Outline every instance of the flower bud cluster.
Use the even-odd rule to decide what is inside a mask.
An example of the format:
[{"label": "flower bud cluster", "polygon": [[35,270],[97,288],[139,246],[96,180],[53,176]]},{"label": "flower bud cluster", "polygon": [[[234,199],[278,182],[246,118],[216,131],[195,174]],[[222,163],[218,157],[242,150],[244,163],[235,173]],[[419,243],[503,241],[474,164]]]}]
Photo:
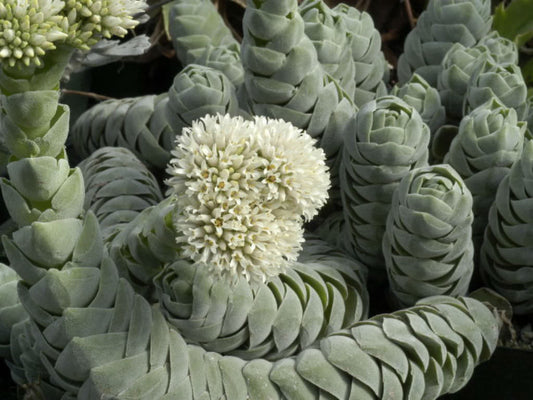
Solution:
[{"label": "flower bud cluster", "polygon": [[54,50],[58,45],[63,43],[73,47],[87,50],[102,38],[109,38],[114,35],[123,36],[138,23],[133,16],[144,9],[145,5],[144,0],[65,0],[5,0],[0,3],[0,62],[9,67],[40,67],[43,63],[43,58],[47,51]]},{"label": "flower bud cluster", "polygon": [[69,43],[74,47],[88,50],[91,46],[95,44],[102,38],[110,38],[114,36],[122,37],[126,35],[128,29],[133,29],[138,23],[132,16],[143,11],[146,3],[142,0],[66,0],[64,13],[68,19],[69,25]]},{"label": "flower bud cluster", "polygon": [[11,67],[20,66],[28,66],[33,63],[38,66],[42,64],[42,57],[47,51],[56,48],[55,43],[64,40],[67,36],[65,30],[68,25],[66,19],[61,13],[64,3],[59,0],[6,0],[0,3],[0,62]]}]

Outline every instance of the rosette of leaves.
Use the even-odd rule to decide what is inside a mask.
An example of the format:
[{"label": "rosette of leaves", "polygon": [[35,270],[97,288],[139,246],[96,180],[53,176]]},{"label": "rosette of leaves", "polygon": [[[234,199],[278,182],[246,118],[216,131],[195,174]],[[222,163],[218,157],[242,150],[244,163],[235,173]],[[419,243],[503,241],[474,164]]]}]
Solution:
[{"label": "rosette of leaves", "polygon": [[444,57],[441,64],[441,70],[438,76],[438,87],[442,102],[446,109],[448,118],[454,121],[460,121],[463,115],[463,105],[469,81],[479,64],[480,57],[488,57],[486,48],[477,46],[470,47],[466,47],[459,43],[455,43],[449,50]]},{"label": "rosette of leaves", "polygon": [[507,107],[515,109],[519,120],[525,120],[528,111],[527,96],[527,86],[523,78],[521,70],[518,65],[510,63],[500,64],[490,58],[483,58],[478,61],[479,65],[474,68],[474,72],[469,82],[465,96],[463,111],[464,115],[468,114],[470,111],[494,98],[498,100]]},{"label": "rosette of leaves", "polygon": [[173,146],[173,142],[175,134],[168,122],[166,111],[169,101],[168,94],[165,93],[157,96],[151,95],[132,98],[107,100],[92,107],[81,115],[76,121],[71,130],[72,142],[75,152],[83,159],[88,157],[95,151],[103,147],[124,147],[129,149],[141,160],[148,165],[157,169],[164,169],[170,158],[170,150]]},{"label": "rosette of leaves", "polygon": [[459,43],[454,44],[446,54],[441,63],[442,68],[438,76],[438,88],[449,118],[458,121],[463,117],[463,105],[470,79],[480,66],[479,59],[484,57],[492,59],[496,63],[500,64],[507,63],[512,63],[517,64],[518,60],[518,52],[515,44],[511,41],[498,35],[497,31],[492,31],[490,34],[480,39],[478,43],[472,47],[466,47]]},{"label": "rosette of leaves", "polygon": [[226,280],[216,279],[205,266],[193,264],[185,260],[179,260],[167,266],[154,280],[161,305],[166,318],[188,341],[199,344],[205,349],[246,359],[264,358],[274,360],[287,357],[308,347],[327,334],[344,328],[366,317],[368,306],[368,296],[362,280],[350,267],[353,263],[346,259],[342,262],[323,254],[322,259],[315,258],[310,262],[295,262],[285,272],[263,284],[251,285],[243,278],[232,284]]},{"label": "rosette of leaves", "polygon": [[519,58],[518,49],[516,43],[509,39],[500,35],[495,29],[487,35],[481,38],[475,47],[483,47],[487,48],[490,55],[496,62],[501,64],[508,63],[518,64]]},{"label": "rosette of leaves", "polygon": [[84,208],[94,212],[99,222],[105,242],[107,242],[122,229],[124,225],[134,219],[141,211],[162,201],[163,197],[158,183],[155,178],[142,162],[138,160],[132,152],[125,148],[117,147],[105,147],[96,151],[78,165],[84,177],[85,187],[85,197]]},{"label": "rosette of leaves", "polygon": [[172,41],[177,57],[184,66],[191,64],[199,64],[217,69],[225,73],[230,80],[235,86],[239,86],[243,81],[244,72],[240,59],[240,45],[236,39],[211,0],[179,0],[169,3],[163,7],[165,17],[167,18],[166,29]]},{"label": "rosette of leaves", "polygon": [[325,74],[318,60],[317,53],[312,42],[304,33],[305,24],[298,11],[297,0],[267,0],[248,3],[243,19],[243,39],[241,49],[241,57],[245,72],[245,95],[248,106],[252,114],[265,116],[275,119],[283,119],[304,130],[318,141],[318,145],[323,148],[332,171],[332,182],[336,180],[336,157],[342,141],[342,133],[353,117],[356,109],[351,99],[341,88],[335,79]]},{"label": "rosette of leaves", "polygon": [[367,12],[361,12],[355,8],[342,3],[340,3],[332,9],[336,17],[340,19],[345,27],[347,33],[352,56],[355,66],[355,92],[353,98],[355,104],[359,107],[372,100],[380,96],[386,95],[388,90],[385,83],[388,79],[389,73],[389,69],[388,64],[381,49],[381,36],[378,30],[375,29],[372,17]]},{"label": "rosette of leaves", "polygon": [[393,87],[391,94],[397,96],[416,109],[421,116],[423,121],[428,125],[432,133],[433,133],[445,123],[446,117],[445,109],[441,102],[439,92],[433,87],[428,84],[426,80],[415,72],[410,79],[403,85],[397,85]]},{"label": "rosette of leaves", "polygon": [[496,100],[492,100],[478,107],[462,119],[457,135],[452,141],[449,152],[445,156],[444,161],[452,166],[461,176],[470,190],[474,200],[473,205],[474,219],[472,232],[475,244],[478,252],[486,225],[489,209],[495,198],[497,188],[502,179],[508,174],[513,163],[520,158],[522,151],[526,126],[525,122],[519,122],[515,110],[504,106]]},{"label": "rosette of leaves", "polygon": [[394,96],[384,96],[368,103],[362,107],[358,113],[351,131],[345,135],[342,163],[340,170],[340,183],[343,208],[347,226],[346,230],[351,252],[369,268],[369,279],[374,280],[385,280],[385,268],[381,244],[387,216],[389,211],[393,193],[402,178],[408,174],[411,169],[427,165],[428,161],[428,145],[430,138],[430,130],[414,107]]},{"label": "rosette of leaves", "polygon": [[522,155],[513,165],[510,171],[502,180],[497,190],[495,199],[490,209],[487,225],[481,250],[480,261],[481,274],[486,283],[508,299],[512,303],[515,314],[529,314],[533,312],[533,265],[530,253],[530,233],[533,222],[531,215],[533,171],[533,144],[532,140],[526,140]]},{"label": "rosette of leaves", "polygon": [[166,116],[174,133],[179,135],[183,128],[191,126],[192,122],[207,115],[228,114],[234,116],[247,114],[240,110],[235,87],[230,81],[225,74],[212,68],[196,64],[189,64],[177,74],[168,93],[168,103],[166,107]]},{"label": "rosette of leaves", "polygon": [[445,55],[455,42],[467,47],[473,46],[489,32],[492,23],[491,12],[491,2],[487,0],[430,0],[425,11],[420,14],[415,28],[407,35],[404,45],[404,52],[398,60],[398,75],[400,83],[406,82],[414,72],[419,73],[432,87],[437,87],[437,78],[441,68],[441,63]]},{"label": "rosette of leaves", "polygon": [[115,263],[120,275],[128,280],[134,289],[148,299],[154,299],[153,293],[155,289],[152,282],[155,275],[163,269],[164,265],[173,261],[179,256],[179,247],[176,241],[176,233],[172,222],[174,209],[171,199],[166,199],[158,204],[147,208],[141,212],[129,223],[120,227],[120,231],[113,237],[105,243],[110,256]]},{"label": "rosette of leaves", "polygon": [[473,257],[474,249],[471,235],[473,218],[472,205],[473,201],[471,193],[458,173],[446,163],[415,169],[402,179],[394,194],[383,240],[383,250],[390,287],[395,301],[401,306],[409,306],[426,297],[440,295],[460,296],[466,294],[473,271]]},{"label": "rosette of leaves", "polygon": [[350,98],[354,99],[356,79],[355,78],[355,65],[352,55],[352,39],[342,18],[334,11],[322,0],[306,0],[299,4],[299,11],[304,21],[304,30],[306,35],[310,38],[314,45],[317,52],[318,60],[322,66],[325,72],[335,79]]}]

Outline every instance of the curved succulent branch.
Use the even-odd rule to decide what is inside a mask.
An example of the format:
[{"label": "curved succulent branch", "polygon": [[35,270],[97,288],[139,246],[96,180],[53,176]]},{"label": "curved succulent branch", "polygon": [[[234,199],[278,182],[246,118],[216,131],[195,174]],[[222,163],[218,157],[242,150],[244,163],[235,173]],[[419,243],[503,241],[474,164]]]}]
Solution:
[{"label": "curved succulent branch", "polygon": [[99,222],[105,242],[109,242],[125,225],[136,217],[141,211],[162,201],[163,197],[158,183],[153,175],[148,170],[135,156],[132,152],[125,148],[105,147],[96,151],[78,165],[84,177],[85,183],[85,197],[84,208],[94,212]]},{"label": "curved succulent branch", "polygon": [[240,110],[234,86],[222,72],[206,66],[191,64],[180,71],[175,78],[173,84],[167,93],[156,96],[152,95],[116,100],[108,100],[94,106],[79,117],[72,129],[74,148],[81,157],[85,158],[101,147],[116,146],[128,148],[143,162],[160,170],[164,169],[170,160],[170,152],[174,147],[175,135],[181,133],[182,129],[191,125],[192,121],[202,117],[207,114],[225,114],[238,115],[245,114]]},{"label": "curved succulent branch", "polygon": [[530,232],[533,221],[530,214],[532,200],[531,195],[532,191],[531,186],[533,175],[533,142],[527,139],[522,155],[513,165],[510,171],[502,180],[499,186],[488,216],[488,222],[481,250],[480,263],[481,273],[486,283],[496,290],[510,301],[516,314],[528,314],[533,312],[533,264],[529,253],[531,236]]},{"label": "curved succulent branch", "polygon": [[472,210],[472,195],[458,173],[446,164],[415,169],[402,179],[394,194],[383,240],[383,249],[391,290],[396,301],[402,306],[409,306],[426,297],[437,295],[461,296],[467,293],[474,266],[473,262],[472,223],[474,218]]},{"label": "curved succulent branch", "polygon": [[342,200],[351,252],[370,269],[370,279],[385,279],[383,255],[381,245],[387,215],[389,211],[393,193],[402,178],[412,169],[427,165],[428,159],[429,128],[423,121],[416,109],[394,96],[384,96],[363,106],[357,115],[352,131],[345,135],[344,148],[340,176]]},{"label": "curved succulent branch", "polygon": [[472,231],[477,254],[481,245],[483,233],[486,226],[489,209],[495,198],[496,191],[500,182],[508,173],[513,163],[520,158],[522,151],[526,126],[525,122],[518,122],[517,115],[514,109],[505,107],[495,99],[480,106],[464,117],[460,124],[458,133],[451,144],[449,152],[445,156],[444,161],[452,166],[461,176],[472,194],[474,201],[473,205],[474,219]]},{"label": "curved succulent branch", "polygon": [[73,147],[81,158],[88,158],[95,150],[108,146],[118,146],[127,148],[146,164],[163,170],[170,159],[170,151],[173,146],[174,133],[169,124],[166,113],[169,100],[167,93],[157,96],[145,96],[116,100],[108,100],[98,104],[86,111],[78,118],[71,131]]},{"label": "curved succulent branch", "polygon": [[164,265],[173,261],[179,256],[179,247],[176,241],[176,233],[173,224],[174,205],[171,199],[166,199],[158,204],[147,208],[141,212],[130,222],[121,228],[120,232],[105,244],[111,257],[115,263],[121,276],[126,278],[137,292],[149,299],[155,298],[153,294],[155,289],[152,282],[155,275],[162,271]]},{"label": "curved succulent branch", "polygon": [[237,88],[243,81],[244,73],[240,58],[240,45],[227,26],[212,1],[208,0],[178,0],[165,6],[165,11],[168,15],[168,31],[178,58],[183,65],[198,64],[214,68],[224,73]]},{"label": "curved succulent branch", "polygon": [[492,20],[491,15],[491,2],[487,0],[430,0],[425,11],[418,18],[416,27],[407,35],[404,46],[404,52],[398,60],[398,74],[400,83],[406,82],[414,72],[419,73],[432,87],[437,87],[437,77],[441,69],[440,65],[446,53],[454,43],[459,43],[467,47],[473,46],[489,32]]},{"label": "curved succulent branch", "polygon": [[273,360],[285,358],[311,345],[325,335],[344,328],[366,317],[368,309],[368,297],[364,283],[358,273],[361,267],[347,258],[323,255],[311,257],[307,261],[294,263],[286,271],[267,283],[252,286],[243,278],[233,284],[213,278],[206,268],[181,259],[169,265],[156,277],[155,282],[163,311],[168,320],[188,341],[200,344],[206,349],[247,359],[262,358]]}]

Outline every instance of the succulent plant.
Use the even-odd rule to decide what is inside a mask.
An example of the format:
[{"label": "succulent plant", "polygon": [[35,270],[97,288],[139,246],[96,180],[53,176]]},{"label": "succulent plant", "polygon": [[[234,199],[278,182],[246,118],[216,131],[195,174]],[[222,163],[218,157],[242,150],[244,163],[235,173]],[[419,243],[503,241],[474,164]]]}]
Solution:
[{"label": "succulent plant", "polygon": [[407,35],[404,45],[404,52],[398,60],[398,75],[400,83],[406,82],[411,76],[415,72],[422,76],[432,87],[437,87],[437,78],[441,68],[441,63],[447,52],[455,42],[467,47],[473,46],[489,32],[492,20],[491,15],[491,2],[487,0],[430,0],[425,11],[418,18],[416,27]]},{"label": "succulent plant", "polygon": [[474,201],[473,205],[474,219],[472,230],[474,241],[478,252],[486,225],[489,209],[495,198],[496,190],[500,182],[508,173],[513,163],[520,158],[523,146],[526,124],[518,121],[517,114],[514,109],[505,107],[497,99],[493,99],[488,102],[476,108],[461,121],[457,135],[452,142],[449,150],[443,161],[449,164],[461,175],[472,194]]},{"label": "succulent plant", "polygon": [[116,100],[108,100],[94,106],[82,114],[77,120],[72,129],[72,136],[75,149],[82,158],[86,158],[96,150],[102,147],[117,146],[126,147],[145,163],[160,170],[164,169],[171,158],[170,151],[174,146],[175,137],[184,127],[188,127],[193,121],[207,114],[228,113],[235,115],[247,115],[240,110],[234,86],[222,72],[202,65],[190,64],[179,72],[168,92],[157,96],[152,95]]},{"label": "succulent plant", "polygon": [[446,109],[448,118],[454,121],[460,121],[463,115],[463,104],[470,79],[476,68],[479,68],[479,61],[480,57],[488,57],[487,48],[475,46],[471,47],[466,47],[459,43],[455,43],[448,51],[444,57],[441,64],[441,70],[438,76],[438,87],[442,102]]},{"label": "succulent plant", "polygon": [[304,33],[305,24],[298,11],[297,0],[269,0],[248,3],[243,19],[243,40],[241,48],[241,57],[245,72],[245,79],[244,83],[246,100],[252,114],[264,116],[275,119],[283,119],[304,130],[318,141],[318,145],[324,149],[329,164],[332,169],[332,175],[336,175],[335,163],[342,140],[342,133],[354,115],[356,108],[352,101],[335,80],[323,72],[313,43]]},{"label": "succulent plant", "polygon": [[[219,114],[242,115],[247,116],[244,112],[240,110],[235,87],[223,73],[210,67],[194,64],[190,64],[180,71],[176,76],[168,93],[169,99],[166,108],[166,116],[172,129],[175,134],[180,134],[183,128],[191,126],[192,122],[209,114],[214,115]],[[175,147],[173,143],[169,150]]]},{"label": "succulent plant", "polygon": [[342,163],[340,170],[341,192],[350,251],[369,268],[370,279],[381,280],[385,279],[385,269],[381,244],[387,216],[389,211],[393,193],[402,178],[412,169],[427,165],[428,161],[428,145],[430,137],[429,129],[416,109],[395,96],[384,96],[368,103],[359,110],[352,130],[345,136]]},{"label": "succulent plant", "polygon": [[175,133],[170,127],[166,112],[169,101],[167,93],[157,96],[153,95],[115,100],[109,100],[99,103],[83,113],[76,121],[71,130],[72,143],[76,152],[82,159],[88,157],[97,150],[103,147],[118,146],[127,148],[131,151],[142,161],[152,167],[163,169],[170,159],[170,150],[173,146]]},{"label": "succulent plant", "polygon": [[419,75],[414,73],[410,79],[402,86],[397,85],[393,87],[391,94],[397,96],[416,109],[421,116],[423,121],[428,125],[432,133],[433,133],[445,123],[446,117],[445,109],[441,102],[439,92],[433,87],[428,84],[426,80]]},{"label": "succulent plant", "polygon": [[518,49],[516,43],[509,39],[500,35],[495,29],[487,35],[481,38],[474,47],[479,47],[477,48],[485,47],[494,61],[501,64],[509,63],[518,64],[519,58]]},{"label": "succulent plant", "polygon": [[472,47],[466,47],[459,43],[454,44],[448,51],[444,57],[441,64],[441,70],[438,76],[438,88],[447,112],[449,118],[455,121],[459,121],[463,115],[463,105],[469,82],[473,74],[481,67],[479,59],[487,57],[497,64],[518,63],[518,52],[515,44],[508,39],[501,37],[496,31],[492,31],[491,33],[480,39],[476,45]]},{"label": "succulent plant", "polygon": [[355,104],[359,107],[372,100],[380,96],[387,94],[387,88],[385,83],[388,79],[389,73],[389,69],[388,64],[381,50],[381,35],[374,26],[373,20],[369,14],[365,12],[361,12],[355,8],[343,3],[339,3],[333,9],[336,17],[340,19],[345,27],[351,48],[351,52],[355,65],[355,92],[353,98]]},{"label": "succulent plant", "polygon": [[528,114],[526,118],[527,125],[529,133],[528,132],[529,138],[533,138],[533,96],[530,96],[527,101],[528,107]]},{"label": "succulent plant", "polygon": [[345,243],[347,237],[346,230],[346,223],[343,210],[341,209],[329,214],[324,218],[322,218],[313,231],[312,229],[313,234],[320,238],[320,239],[341,250],[348,254],[349,252]]},{"label": "succulent plant", "polygon": [[502,180],[497,190],[494,202],[490,209],[483,242],[481,249],[480,264],[481,274],[486,283],[508,299],[512,303],[515,314],[529,314],[533,312],[533,266],[530,254],[530,233],[533,222],[530,211],[532,202],[531,198],[533,177],[533,144],[532,140],[526,140],[522,155],[513,165],[510,171]]},{"label": "succulent plant", "polygon": [[168,17],[167,30],[178,58],[184,66],[191,64],[199,64],[217,69],[225,73],[232,83],[236,86],[240,85],[243,81],[244,72],[240,60],[240,45],[227,26],[211,0],[180,0],[169,3],[163,7]]},{"label": "succulent plant", "polygon": [[168,198],[158,204],[145,209],[126,225],[121,226],[117,234],[104,243],[110,256],[116,265],[120,276],[128,280],[135,291],[150,300],[154,299],[155,288],[152,282],[155,275],[162,271],[165,264],[172,262],[180,255],[178,243],[176,243],[176,233],[173,225],[174,209],[172,199]]},{"label": "succulent plant", "polygon": [[304,27],[305,35],[310,38],[316,50],[318,59],[325,72],[335,79],[350,98],[354,99],[356,81],[355,76],[355,65],[352,55],[352,43],[351,33],[349,33],[343,19],[322,0],[305,0],[299,4],[299,12],[304,21]]},{"label": "succulent plant", "polygon": [[[319,75],[322,91],[308,116],[324,149],[316,149],[313,139],[287,122],[257,116],[252,122],[226,115],[208,116],[187,128],[177,141],[169,168],[170,198],[141,212],[106,243],[94,212],[82,210],[85,190],[80,169],[71,169],[63,147],[68,133],[68,107],[57,104],[59,80],[72,46],[87,47],[101,35],[121,34],[136,23],[129,14],[141,8],[141,2],[118,0],[103,3],[90,1],[21,0],[16,3],[23,10],[44,12],[29,22],[37,26],[41,19],[62,21],[72,43],[57,49],[49,48],[39,61],[44,66],[38,69],[35,60],[12,67],[3,54],[0,75],[1,130],[5,130],[6,144],[12,156],[7,167],[9,178],[3,181],[6,204],[19,229],[1,239],[11,267],[19,276],[17,295],[29,318],[11,324],[10,343],[12,376],[20,383],[40,381],[36,390],[47,399],[86,400],[109,398],[182,399],[382,398],[386,396],[433,399],[461,388],[471,376],[475,365],[491,356],[496,345],[500,320],[493,305],[471,298],[435,297],[406,310],[351,323],[366,313],[365,268],[322,243],[309,239],[294,271],[288,268],[297,255],[290,246],[299,247],[303,222],[312,218],[326,201],[328,182],[324,154],[335,154],[340,144],[333,132],[341,132],[353,121],[355,108],[333,77]],[[224,355],[188,342],[187,336],[167,322],[159,304],[152,304],[133,288],[149,291],[144,282],[168,262],[184,263],[188,272],[208,277],[193,283],[191,290],[198,299],[193,311],[212,310],[205,322],[220,321],[221,307],[232,308],[204,285],[210,278],[216,288],[227,287],[206,271],[229,265],[228,275],[245,283],[248,276],[271,277],[270,292],[278,304],[279,323],[261,325],[279,349],[277,361]],[[400,149],[404,156],[420,152],[415,143],[427,144],[429,131],[412,107],[393,99],[398,125],[383,147]],[[273,15],[285,16],[296,8],[296,2],[262,1],[249,2],[270,23]],[[310,317],[328,321],[321,336],[306,331],[319,324],[303,323],[304,331],[292,330],[293,316],[298,316],[298,304]],[[316,343],[290,356],[295,331],[306,344]],[[266,214],[272,216],[261,237],[252,236]],[[285,275],[265,274],[272,265],[286,267]],[[202,250],[201,236],[216,240],[216,246]],[[187,244],[208,255],[202,260],[187,251]],[[239,242],[241,232],[251,235],[246,243]],[[68,9],[69,19],[61,13],[60,3]],[[320,307],[301,301],[308,296]],[[236,321],[226,317],[226,329]],[[187,289],[168,286],[181,294]],[[267,318],[267,313],[258,312],[258,319]],[[16,45],[0,43],[11,51]],[[7,15],[0,4],[0,19]],[[399,130],[402,144],[395,142]],[[376,130],[374,140],[384,135]],[[298,21],[291,29],[301,29]]]},{"label": "succulent plant", "polygon": [[527,115],[527,87],[524,81],[520,67],[513,63],[500,64],[489,58],[483,58],[478,61],[479,65],[474,68],[474,72],[469,82],[465,96],[465,100],[463,106],[463,111],[464,115],[471,111],[482,104],[487,102],[493,98],[498,99],[501,103],[507,107],[515,109],[519,120],[524,120]]},{"label": "succulent plant", "polygon": [[17,286],[19,278],[15,271],[3,264],[0,264],[0,357],[10,360],[11,356],[11,351],[10,344],[12,332],[12,328],[15,324],[28,318],[28,317],[20,302],[17,292]]},{"label": "succulent plant", "polygon": [[474,266],[473,259],[474,249],[472,239],[472,222],[474,218],[472,210],[472,195],[458,173],[447,164],[442,164],[414,169],[402,179],[394,193],[383,239],[383,251],[391,290],[395,301],[401,306],[409,306],[426,297],[438,295],[462,296],[467,293]]},{"label": "succulent plant", "polygon": [[345,328],[367,316],[368,306],[366,289],[362,280],[352,268],[358,266],[345,259],[340,262],[325,255],[320,261],[316,259],[308,263],[294,262],[286,271],[267,283],[253,286],[243,278],[233,284],[217,279],[205,267],[197,266],[186,260],[179,260],[165,267],[155,280],[160,303],[167,320],[179,331],[188,342],[200,344],[205,349],[249,360],[260,358],[275,360],[288,357],[315,343],[327,334]]},{"label": "succulent plant", "polygon": [[117,147],[105,147],[96,151],[78,165],[84,177],[85,187],[85,196],[84,209],[93,211],[98,219],[104,240],[107,242],[142,211],[148,207],[157,204],[164,199],[158,183],[152,174],[135,156],[132,152],[125,148]]}]

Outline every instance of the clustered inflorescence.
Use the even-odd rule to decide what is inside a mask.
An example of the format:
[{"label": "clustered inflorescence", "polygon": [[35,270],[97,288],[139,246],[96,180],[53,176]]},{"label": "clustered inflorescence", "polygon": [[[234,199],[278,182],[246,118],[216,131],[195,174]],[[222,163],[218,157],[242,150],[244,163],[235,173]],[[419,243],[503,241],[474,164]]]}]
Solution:
[{"label": "clustered inflorescence", "polygon": [[133,28],[139,23],[132,16],[137,13],[142,12],[146,5],[144,1],[135,0],[131,1],[87,0],[76,1],[72,0],[6,0],[0,3],[0,61],[10,67],[20,67],[41,66],[43,62],[42,58],[47,51],[55,49],[59,44],[66,44],[72,47],[87,50],[102,38],[109,38],[113,36],[124,36],[128,30]]},{"label": "clustered inflorescence", "polygon": [[284,121],[257,117],[252,121],[246,121],[242,118],[218,115],[206,117],[196,122],[177,139],[177,145],[167,172],[172,176],[167,182],[171,193],[176,195],[176,211],[175,224],[179,241],[184,244],[183,251],[186,256],[211,267],[214,271],[227,276],[245,276],[249,279],[263,281],[282,272],[289,261],[295,260],[303,240],[302,221],[311,219],[326,201],[329,179],[323,150],[314,147],[315,140],[301,130]]}]

